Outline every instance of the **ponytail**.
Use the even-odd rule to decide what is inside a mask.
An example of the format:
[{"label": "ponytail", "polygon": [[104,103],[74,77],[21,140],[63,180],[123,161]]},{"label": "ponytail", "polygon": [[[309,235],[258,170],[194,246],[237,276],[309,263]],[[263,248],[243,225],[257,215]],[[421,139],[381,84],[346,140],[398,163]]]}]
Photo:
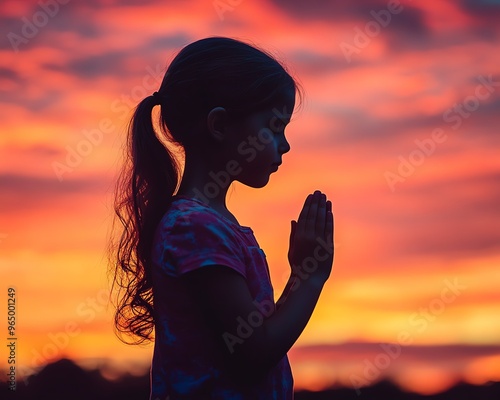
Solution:
[{"label": "ponytail", "polygon": [[[169,149],[164,146],[155,133],[152,120],[152,108],[158,103],[157,96],[148,96],[139,103],[129,124],[126,162],[118,181],[115,200],[115,212],[122,225],[122,232],[118,242],[113,251],[114,276],[113,285],[118,285],[117,302],[115,316],[115,329],[120,339],[126,343],[139,344],[153,339],[154,317],[151,269],[151,247],[156,226],[166,210],[177,187],[179,176],[179,167],[175,158]],[[132,341],[123,340],[122,333],[132,336]]]}]

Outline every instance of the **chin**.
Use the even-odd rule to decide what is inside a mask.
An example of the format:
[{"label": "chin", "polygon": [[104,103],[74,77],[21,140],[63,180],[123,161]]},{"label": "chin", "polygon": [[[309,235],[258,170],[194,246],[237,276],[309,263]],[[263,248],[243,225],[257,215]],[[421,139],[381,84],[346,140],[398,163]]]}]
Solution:
[{"label": "chin", "polygon": [[243,184],[250,187],[255,188],[261,188],[267,185],[269,181],[269,175],[268,175],[264,177],[252,177],[252,179],[248,179],[236,180]]}]

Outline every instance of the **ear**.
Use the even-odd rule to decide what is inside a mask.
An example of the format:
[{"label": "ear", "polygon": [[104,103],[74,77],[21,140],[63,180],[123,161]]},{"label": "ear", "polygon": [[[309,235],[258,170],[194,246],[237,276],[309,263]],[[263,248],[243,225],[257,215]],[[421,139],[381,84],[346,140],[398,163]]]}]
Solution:
[{"label": "ear", "polygon": [[227,111],[222,107],[215,107],[208,113],[207,118],[207,127],[209,135],[211,138],[219,142],[221,142],[225,138],[227,119]]}]

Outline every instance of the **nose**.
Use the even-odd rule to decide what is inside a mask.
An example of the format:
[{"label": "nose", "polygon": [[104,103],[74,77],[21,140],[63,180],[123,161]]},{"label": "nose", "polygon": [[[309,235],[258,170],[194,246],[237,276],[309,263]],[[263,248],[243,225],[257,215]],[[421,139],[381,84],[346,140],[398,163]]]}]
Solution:
[{"label": "nose", "polygon": [[289,144],[284,135],[283,134],[282,139],[279,144],[278,151],[282,154],[289,152],[291,148],[290,144]]}]

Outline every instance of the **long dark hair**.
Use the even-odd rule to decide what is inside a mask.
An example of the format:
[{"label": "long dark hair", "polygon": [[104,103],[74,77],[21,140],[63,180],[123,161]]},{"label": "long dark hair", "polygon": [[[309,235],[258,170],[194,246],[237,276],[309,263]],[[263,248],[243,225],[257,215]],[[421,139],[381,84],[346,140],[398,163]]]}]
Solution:
[{"label": "long dark hair", "polygon": [[[226,108],[230,117],[235,119],[244,117],[273,105],[291,90],[302,98],[302,89],[277,59],[265,51],[236,39],[221,37],[209,37],[194,42],[184,47],[173,59],[166,72],[157,94],[146,97],[137,106],[129,125],[126,159],[117,184],[115,195],[115,210],[121,233],[110,240],[110,271],[113,276],[112,293],[116,284],[118,288],[116,295],[115,332],[124,343],[137,344],[153,340],[154,319],[153,288],[151,265],[151,255],[154,232],[161,218],[168,208],[180,181],[180,168],[173,149],[166,146],[160,141],[154,129],[152,113],[154,106],[160,103],[161,111],[159,116],[158,127],[167,143],[185,150],[200,143],[197,136],[209,111],[218,106]],[[133,340],[123,340],[122,333],[127,334]]]}]

